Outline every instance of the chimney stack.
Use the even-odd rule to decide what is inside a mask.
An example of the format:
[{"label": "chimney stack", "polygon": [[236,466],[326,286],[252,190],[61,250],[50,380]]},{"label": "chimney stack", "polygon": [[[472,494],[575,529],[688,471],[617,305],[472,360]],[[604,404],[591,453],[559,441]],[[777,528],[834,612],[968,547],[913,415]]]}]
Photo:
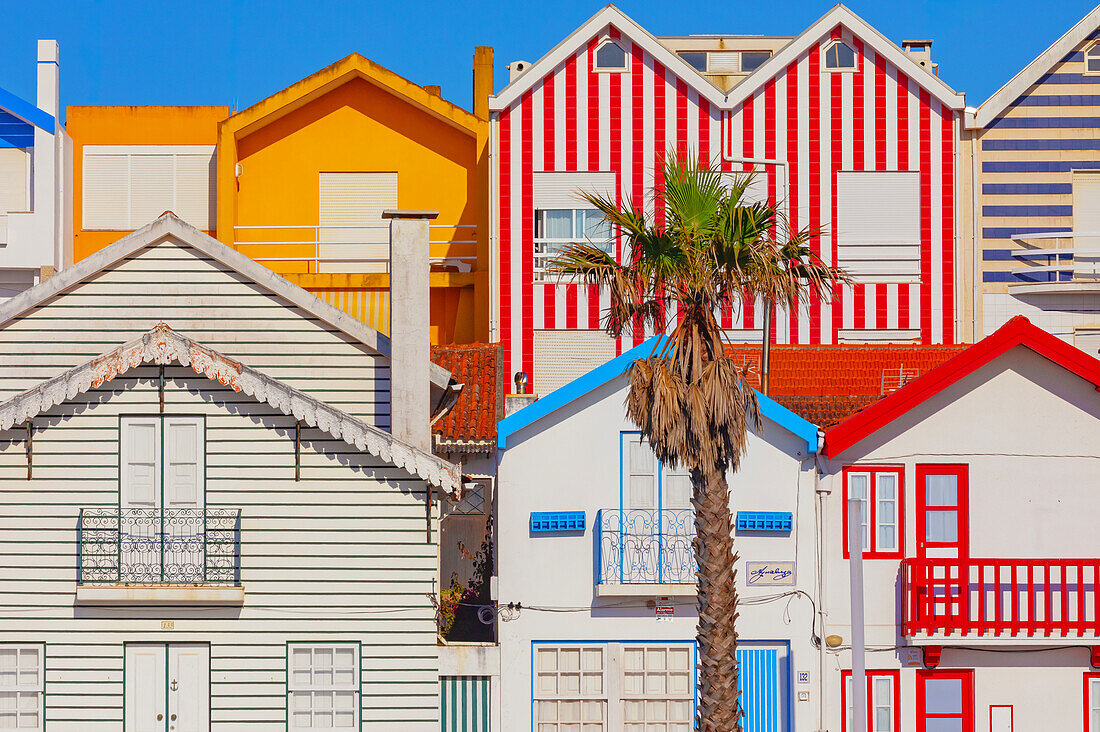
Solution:
[{"label": "chimney stack", "polygon": [[479,46],[475,48],[473,59],[473,98],[472,111],[479,119],[487,120],[489,116],[488,105],[488,99],[494,92],[495,85],[494,78],[494,51],[492,47],[484,46]]},{"label": "chimney stack", "polygon": [[390,221],[390,345],[391,433],[398,439],[426,452],[431,452],[430,355],[429,222],[438,216],[438,211],[417,211],[387,210],[381,215]]},{"label": "chimney stack", "polygon": [[34,128],[34,143],[32,199],[28,207],[35,212],[37,232],[43,242],[42,261],[56,267],[63,267],[67,245],[65,231],[66,204],[62,193],[65,164],[65,149],[59,116],[59,47],[56,40],[37,40],[37,83],[36,106],[53,118],[53,129]]},{"label": "chimney stack", "polygon": [[903,50],[915,61],[934,75],[938,76],[938,64],[933,62],[931,58],[931,48],[933,41],[929,39],[921,39],[919,40],[903,40],[902,43]]}]

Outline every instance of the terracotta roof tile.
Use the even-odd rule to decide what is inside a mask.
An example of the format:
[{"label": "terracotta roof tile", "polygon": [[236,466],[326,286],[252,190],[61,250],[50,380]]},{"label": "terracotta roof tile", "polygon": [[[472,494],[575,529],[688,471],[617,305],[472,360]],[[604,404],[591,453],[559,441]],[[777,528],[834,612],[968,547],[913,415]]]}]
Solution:
[{"label": "terracotta roof tile", "polygon": [[[832,426],[963,351],[968,346],[910,345],[823,345],[817,346],[773,345],[769,396],[790,410],[823,428]],[[761,349],[760,345],[728,346],[727,351],[740,365],[748,366],[750,383],[758,388],[760,383]]]},{"label": "terracotta roof tile", "polygon": [[450,412],[432,427],[437,443],[457,443],[459,448],[483,450],[492,448],[496,439],[496,424],[502,416],[502,350],[499,344],[476,344],[433,346],[431,351],[432,361],[451,372],[455,381],[465,384],[457,402]]}]

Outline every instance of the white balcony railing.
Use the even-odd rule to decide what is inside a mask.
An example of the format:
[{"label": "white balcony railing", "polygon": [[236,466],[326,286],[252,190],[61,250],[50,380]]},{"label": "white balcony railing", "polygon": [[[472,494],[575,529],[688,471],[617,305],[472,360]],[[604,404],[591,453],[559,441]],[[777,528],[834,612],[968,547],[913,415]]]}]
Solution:
[{"label": "white balcony railing", "polygon": [[[389,224],[348,226],[288,225],[242,225],[234,227],[235,246],[242,253],[280,272],[331,273],[387,273],[389,269]],[[477,243],[477,226],[463,224],[430,224],[430,245],[448,246],[455,245],[468,249]],[[470,272],[477,255],[469,254],[430,257],[433,268]]]},{"label": "white balcony railing", "polygon": [[1013,258],[1027,265],[1010,270],[1015,279],[1010,285],[1011,289],[1032,292],[1082,291],[1095,289],[1100,290],[1100,233],[1064,232],[1042,232],[1015,235],[1012,241],[1024,248],[1013,252]]}]

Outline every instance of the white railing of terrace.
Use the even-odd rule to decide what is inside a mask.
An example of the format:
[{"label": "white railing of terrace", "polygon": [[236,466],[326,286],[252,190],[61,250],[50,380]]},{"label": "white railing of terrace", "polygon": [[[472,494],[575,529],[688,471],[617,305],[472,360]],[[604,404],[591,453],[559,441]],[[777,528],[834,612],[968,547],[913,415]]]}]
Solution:
[{"label": "white railing of terrace", "polygon": [[[389,224],[344,226],[294,225],[242,225],[234,227],[236,248],[244,254],[275,269],[283,269],[279,265],[304,264],[308,273],[389,273]],[[429,244],[434,245],[473,245],[477,243],[477,226],[472,224],[430,224]],[[477,257],[472,255],[432,256],[430,260],[433,267],[454,269],[460,272],[470,272]]]},{"label": "white railing of terrace", "polygon": [[1010,270],[1017,280],[1009,285],[1014,289],[1020,288],[1039,289],[1052,292],[1060,289],[1078,291],[1084,288],[1100,287],[1100,232],[1072,232],[1043,232],[1013,235],[1012,240],[1024,249],[1012,252],[1013,258],[1028,265]]}]

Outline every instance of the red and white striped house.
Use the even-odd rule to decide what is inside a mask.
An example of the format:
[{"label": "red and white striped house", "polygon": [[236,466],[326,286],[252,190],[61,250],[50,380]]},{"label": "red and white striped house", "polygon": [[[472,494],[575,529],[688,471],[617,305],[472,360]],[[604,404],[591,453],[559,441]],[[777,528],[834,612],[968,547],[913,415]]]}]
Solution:
[{"label": "red and white striped house", "polygon": [[[505,373],[528,372],[538,393],[546,393],[652,334],[639,330],[616,344],[598,331],[608,296],[589,286],[556,282],[540,268],[540,259],[566,240],[603,239],[621,257],[623,244],[606,234],[575,195],[577,189],[613,192],[621,201],[641,202],[651,212],[662,157],[671,149],[720,161],[727,171],[756,171],[755,193],[783,204],[795,227],[826,227],[818,243],[823,260],[849,268],[857,283],[838,289],[831,301],[813,301],[796,313],[778,311],[770,335],[776,343],[901,342],[954,343],[956,335],[956,156],[964,99],[934,75],[926,41],[901,49],[845,7],[838,5],[796,38],[721,37],[656,38],[612,5],[604,8],[537,62],[511,64],[512,81],[491,99],[494,286],[493,335],[504,343]],[[732,340],[752,342],[761,339],[761,304],[750,303],[721,316]]]}]

